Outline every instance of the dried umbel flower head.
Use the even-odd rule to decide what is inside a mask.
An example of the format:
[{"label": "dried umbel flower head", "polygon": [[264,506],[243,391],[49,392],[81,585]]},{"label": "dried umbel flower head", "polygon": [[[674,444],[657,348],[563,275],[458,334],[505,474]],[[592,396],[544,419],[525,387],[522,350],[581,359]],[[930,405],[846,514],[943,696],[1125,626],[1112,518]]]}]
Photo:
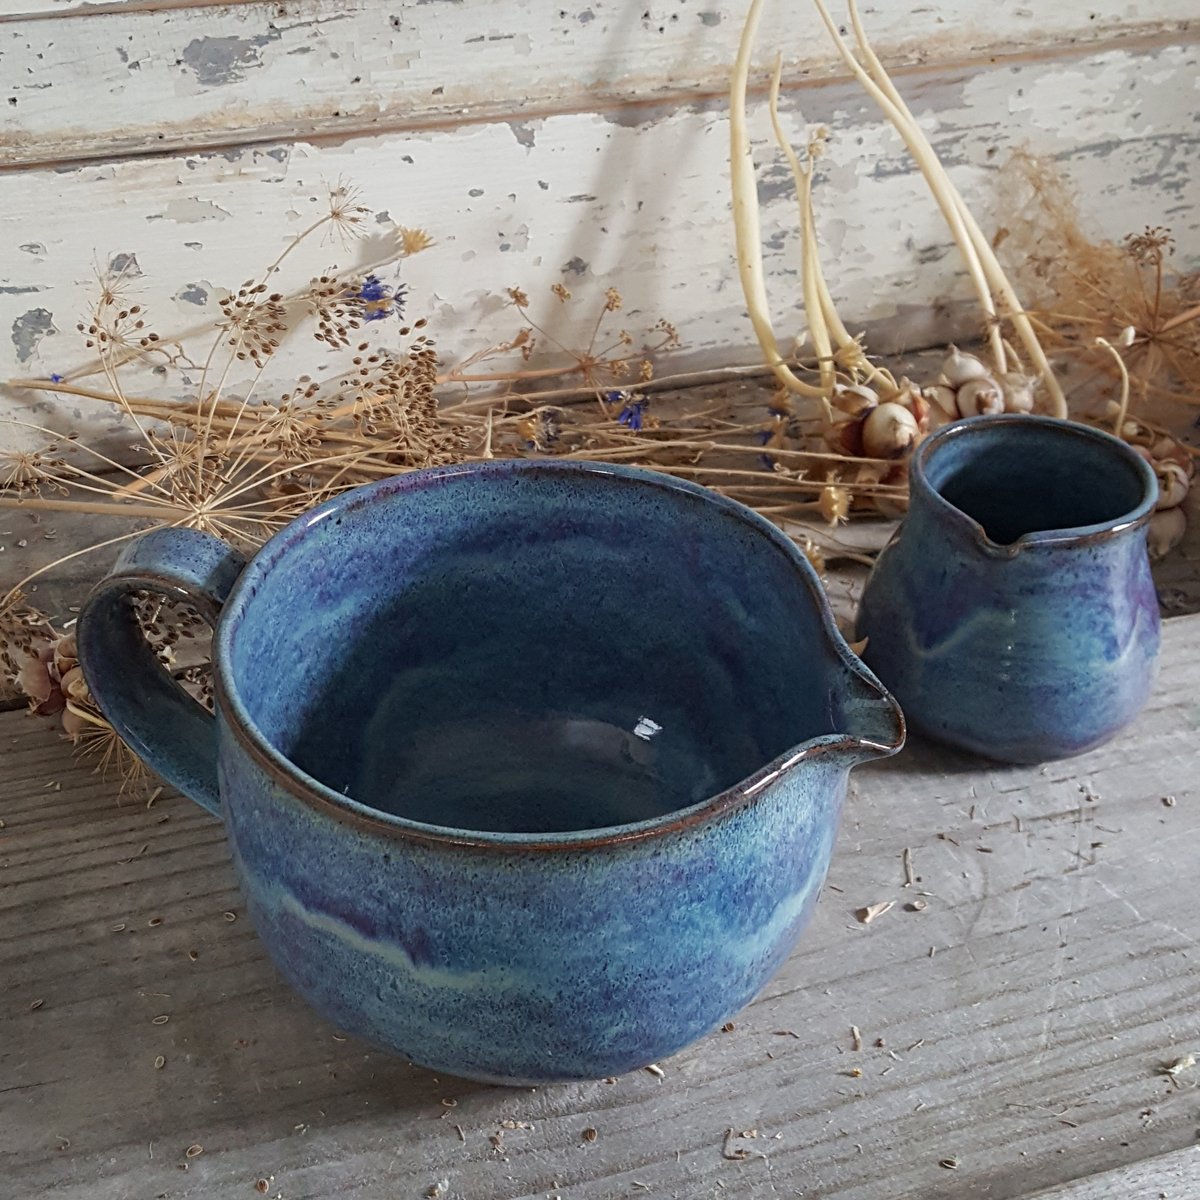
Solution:
[{"label": "dried umbel flower head", "polygon": [[0,454],[0,491],[8,491],[19,495],[40,496],[46,491],[67,495],[68,490],[61,481],[61,476],[66,468],[66,461],[58,455],[58,443],[51,443],[42,449],[34,451],[16,451]]},{"label": "dried umbel flower head", "polygon": [[851,500],[851,494],[847,488],[835,485],[830,485],[822,488],[819,496],[818,507],[821,514],[830,525],[837,525],[845,522],[849,515]]},{"label": "dried umbel flower head", "polygon": [[288,331],[287,312],[281,292],[268,292],[266,284],[249,280],[235,292],[219,300],[222,317],[219,327],[227,331],[227,342],[237,359],[248,360],[260,368],[280,344],[280,339]]},{"label": "dried umbel flower head", "polygon": [[434,240],[424,229],[399,226],[396,231],[396,235],[403,257],[409,257],[434,246]]},{"label": "dried umbel flower head", "polygon": [[362,304],[355,289],[329,272],[311,280],[305,299],[315,323],[314,338],[334,348],[347,348],[350,343],[350,335],[361,327],[363,315]]}]

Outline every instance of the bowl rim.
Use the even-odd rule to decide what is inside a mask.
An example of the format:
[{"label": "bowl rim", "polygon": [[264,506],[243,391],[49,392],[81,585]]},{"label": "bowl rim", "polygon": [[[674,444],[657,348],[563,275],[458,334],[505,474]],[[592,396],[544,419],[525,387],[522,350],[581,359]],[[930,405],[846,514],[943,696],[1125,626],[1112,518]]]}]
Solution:
[{"label": "bowl rim", "polygon": [[[910,465],[910,489],[940,514],[964,528],[978,547],[992,557],[1011,558],[1027,549],[1095,544],[1119,537],[1148,524],[1158,501],[1158,481],[1151,464],[1123,440],[1090,424],[1038,414],[1007,413],[979,415],[951,422],[926,437],[913,453]],[[1026,436],[1036,431],[1065,439],[1071,438],[1100,445],[1123,460],[1142,481],[1143,498],[1137,505],[1111,520],[1088,525],[1037,530],[1022,535],[1012,543],[998,543],[988,536],[981,523],[945,498],[928,478],[929,459],[949,442],[977,440],[992,434],[998,429],[1021,430]]]},{"label": "bowl rim", "polygon": [[[801,550],[783,531],[746,506],[696,484],[642,468],[605,463],[516,459],[446,465],[396,475],[347,491],[300,516],[275,534],[243,571],[224,606],[212,643],[217,716],[244,753],[286,793],[344,824],[398,840],[441,845],[509,851],[574,851],[603,848],[652,839],[693,828],[752,803],[769,785],[800,764],[821,757],[894,754],[903,746],[906,726],[897,702],[851,649],[837,627],[818,575]],[[420,822],[375,809],[337,791],[302,770],[271,744],[247,712],[231,670],[231,648],[239,620],[251,601],[257,584],[313,527],[330,518],[396,494],[431,487],[468,476],[569,475],[619,480],[650,488],[671,490],[717,509],[751,527],[785,555],[802,580],[816,606],[827,649],[889,709],[892,720],[891,737],[879,742],[848,734],[821,734],[785,751],[741,781],[704,800],[645,821],[591,829],[545,833],[511,833],[463,829]]]}]

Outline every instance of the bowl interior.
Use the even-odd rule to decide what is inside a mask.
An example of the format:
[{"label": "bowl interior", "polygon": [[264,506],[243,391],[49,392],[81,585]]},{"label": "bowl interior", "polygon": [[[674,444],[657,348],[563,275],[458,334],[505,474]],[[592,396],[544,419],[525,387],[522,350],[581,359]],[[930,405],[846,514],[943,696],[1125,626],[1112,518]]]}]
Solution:
[{"label": "bowl interior", "polygon": [[1015,418],[976,418],[952,427],[945,437],[931,442],[922,456],[923,473],[930,487],[951,505],[978,523],[992,543],[1008,545],[1029,534],[1084,529],[1117,524],[1145,505],[1153,480],[1128,447],[1101,432],[1085,426],[1022,416]]},{"label": "bowl interior", "polygon": [[821,618],[815,576],[763,522],[696,490],[631,472],[505,466],[403,477],[324,509],[274,540],[252,566],[226,616],[227,678],[256,733],[304,773],[364,805],[402,818],[457,830],[544,833],[603,828],[650,819],[693,805],[739,782],[800,741],[835,731],[835,655]]}]

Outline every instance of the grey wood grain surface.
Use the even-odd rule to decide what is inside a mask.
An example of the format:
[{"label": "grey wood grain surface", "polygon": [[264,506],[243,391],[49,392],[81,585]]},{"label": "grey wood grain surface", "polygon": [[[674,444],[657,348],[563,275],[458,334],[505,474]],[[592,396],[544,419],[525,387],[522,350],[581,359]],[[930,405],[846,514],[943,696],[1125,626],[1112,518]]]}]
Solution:
[{"label": "grey wood grain surface", "polygon": [[[1164,1070],[1200,1049],[1200,925],[1195,886],[1200,797],[1195,786],[1200,616],[1167,622],[1162,677],[1153,703],[1130,734],[1080,759],[1039,768],[995,767],[922,744],[855,776],[828,885],[810,930],[780,974],[734,1024],[663,1064],[661,1078],[643,1071],[608,1082],[517,1091],[436,1077],[344,1036],[307,1010],[278,978],[243,916],[219,823],[176,795],[123,797],[71,759],[50,725],[14,711],[0,720],[0,1197],[78,1200],[257,1196],[258,1180],[279,1200],[346,1196],[369,1200],[436,1195],[448,1198],[798,1196],[823,1200],[1016,1200],[1049,1188],[1054,1200],[1194,1198],[1200,1069]],[[854,910],[887,899],[897,905],[865,926]],[[904,887],[906,847],[917,879]]]},{"label": "grey wood grain surface", "polygon": [[1186,1149],[1082,1179],[1038,1193],[1030,1200],[1192,1200],[1200,1194],[1200,1146]]}]

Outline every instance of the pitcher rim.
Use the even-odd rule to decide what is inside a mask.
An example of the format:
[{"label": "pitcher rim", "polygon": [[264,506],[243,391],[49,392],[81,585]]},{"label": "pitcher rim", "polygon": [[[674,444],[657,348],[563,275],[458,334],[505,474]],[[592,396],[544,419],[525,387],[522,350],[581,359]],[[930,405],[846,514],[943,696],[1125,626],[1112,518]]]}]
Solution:
[{"label": "pitcher rim", "polygon": [[[941,511],[963,525],[980,548],[993,557],[1012,558],[1027,548],[1093,544],[1117,538],[1148,524],[1155,510],[1158,496],[1158,484],[1152,466],[1126,442],[1102,429],[1080,422],[1040,414],[1004,413],[978,415],[958,420],[941,427],[924,439],[913,454],[910,466],[910,487],[914,486]],[[941,445],[959,438],[978,436],[987,430],[1005,426],[1048,429],[1062,434],[1090,440],[1116,451],[1140,475],[1143,485],[1143,499],[1114,520],[1087,525],[1030,531],[1010,543],[999,543],[990,538],[977,520],[945,498],[927,478],[927,460]]]},{"label": "pitcher rim", "polygon": [[[810,561],[787,535],[752,509],[697,484],[643,468],[601,462],[506,459],[432,467],[392,476],[349,490],[299,516],[276,533],[244,569],[226,603],[213,638],[213,672],[216,707],[225,726],[251,760],[290,795],[333,816],[337,821],[403,841],[510,852],[591,850],[647,840],[692,828],[757,801],[767,785],[802,763],[825,755],[868,750],[883,758],[899,751],[905,742],[905,721],[897,702],[849,646],[835,622],[827,596]],[[747,524],[785,553],[817,606],[826,648],[879,695],[895,716],[895,736],[885,744],[849,734],[822,734],[796,744],[735,784],[703,800],[644,821],[588,829],[541,833],[515,833],[464,829],[421,822],[373,808],[339,792],[307,773],[271,744],[248,713],[230,672],[231,644],[235,623],[247,607],[255,582],[313,527],[333,514],[383,495],[414,489],[459,476],[511,473],[570,473],[615,477],[645,486],[681,492]]]}]

